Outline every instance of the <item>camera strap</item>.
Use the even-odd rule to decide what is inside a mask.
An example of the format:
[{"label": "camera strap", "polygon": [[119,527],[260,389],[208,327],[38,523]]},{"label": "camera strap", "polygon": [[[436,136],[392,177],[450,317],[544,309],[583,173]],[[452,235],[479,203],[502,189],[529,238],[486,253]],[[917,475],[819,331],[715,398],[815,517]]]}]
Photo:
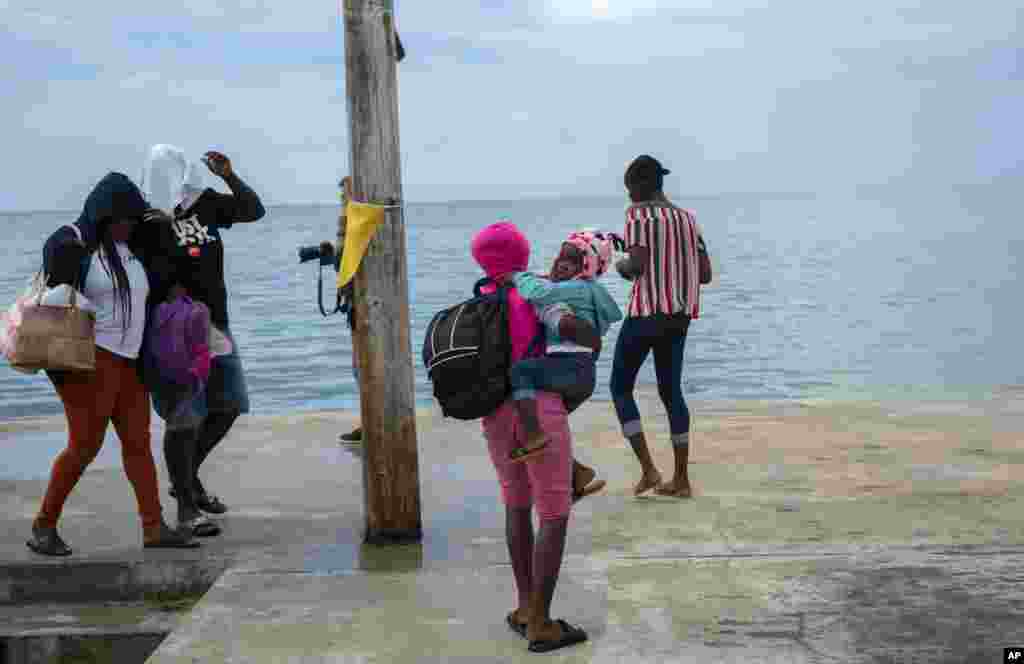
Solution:
[{"label": "camera strap", "polygon": [[318,303],[319,309],[323,317],[328,317],[340,313],[347,313],[349,309],[350,305],[348,301],[344,299],[340,290],[337,294],[335,308],[332,312],[328,313],[324,307],[323,294],[323,265],[321,263],[318,269]]}]

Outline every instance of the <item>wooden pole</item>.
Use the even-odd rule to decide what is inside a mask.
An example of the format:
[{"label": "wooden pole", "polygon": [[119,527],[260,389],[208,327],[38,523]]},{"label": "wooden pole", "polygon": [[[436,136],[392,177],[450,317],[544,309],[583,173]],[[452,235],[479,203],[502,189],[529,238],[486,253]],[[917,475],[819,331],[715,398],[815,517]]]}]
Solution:
[{"label": "wooden pole", "polygon": [[[421,540],[422,534],[415,413],[414,371],[411,341],[406,236],[401,205],[388,209],[354,279],[355,346],[360,369],[361,411],[363,438],[365,541],[372,543]],[[344,0],[346,86],[350,129],[352,184],[357,199],[398,204],[402,203],[397,86],[396,47],[393,20],[393,0]]]}]

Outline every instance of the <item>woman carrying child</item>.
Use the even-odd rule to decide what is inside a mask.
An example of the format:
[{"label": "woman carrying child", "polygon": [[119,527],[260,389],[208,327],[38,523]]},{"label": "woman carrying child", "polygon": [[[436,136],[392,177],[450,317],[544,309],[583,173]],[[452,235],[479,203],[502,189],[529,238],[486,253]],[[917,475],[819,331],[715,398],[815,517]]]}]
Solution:
[{"label": "woman carrying child", "polygon": [[[509,399],[497,411],[482,419],[483,431],[500,484],[506,511],[506,537],[518,598],[518,607],[505,617],[509,627],[528,640],[530,652],[547,652],[582,642],[589,638],[583,630],[563,620],[552,620],[550,610],[564,554],[573,491],[571,436],[565,404],[560,395],[541,391],[536,396],[536,412],[541,428],[550,438],[548,452],[527,465],[515,463],[509,458],[512,450],[525,444],[525,434],[516,405]],[[481,230],[472,239],[472,256],[489,278],[498,284],[508,285],[513,274],[525,270],[529,262],[530,243],[512,223],[495,223]],[[508,291],[508,320],[513,362],[536,356],[538,350],[533,342],[539,323],[535,309],[520,296],[514,287]],[[566,312],[559,323],[561,335],[581,344],[598,334],[584,321]],[[539,529],[535,534],[531,513],[535,507],[539,518]],[[489,284],[488,288],[492,293],[496,287]]]}]

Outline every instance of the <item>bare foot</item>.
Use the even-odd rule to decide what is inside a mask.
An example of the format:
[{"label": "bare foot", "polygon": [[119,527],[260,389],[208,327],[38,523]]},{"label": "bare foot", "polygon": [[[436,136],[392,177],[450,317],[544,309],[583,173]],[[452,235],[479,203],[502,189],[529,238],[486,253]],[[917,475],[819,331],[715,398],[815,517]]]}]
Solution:
[{"label": "bare foot", "polygon": [[572,502],[574,504],[586,497],[602,491],[605,487],[607,483],[603,480],[596,480],[579,490],[573,489]]},{"label": "bare foot", "polygon": [[512,612],[512,616],[515,621],[521,624],[525,625],[529,622],[530,618],[529,614],[526,610],[521,608],[517,608]]},{"label": "bare foot", "polygon": [[525,610],[521,609],[516,609],[508,614],[506,621],[509,627],[518,634],[524,638],[527,636],[527,629],[529,622],[529,618]]},{"label": "bare foot", "polygon": [[576,470],[573,479],[573,485],[574,493],[582,493],[585,488],[596,478],[596,471],[589,467],[577,463]]},{"label": "bare foot", "polygon": [[692,491],[688,480],[674,480],[673,482],[667,483],[660,486],[655,489],[655,493],[660,496],[680,498],[688,498],[692,497]]},{"label": "bare foot", "polygon": [[661,485],[662,481],[661,475],[656,470],[651,473],[645,473],[640,481],[634,488],[634,495],[639,496],[648,491]]}]

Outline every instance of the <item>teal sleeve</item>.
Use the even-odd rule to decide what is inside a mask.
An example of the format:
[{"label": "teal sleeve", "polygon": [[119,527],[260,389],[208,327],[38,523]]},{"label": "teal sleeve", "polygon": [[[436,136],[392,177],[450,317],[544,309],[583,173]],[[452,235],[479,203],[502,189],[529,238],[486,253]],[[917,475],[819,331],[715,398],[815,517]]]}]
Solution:
[{"label": "teal sleeve", "polygon": [[613,324],[623,319],[623,314],[617,303],[607,290],[601,284],[594,282],[594,298],[601,324],[599,332],[603,336]]},{"label": "teal sleeve", "polygon": [[542,308],[559,301],[554,283],[549,280],[527,272],[514,273],[513,283],[517,291],[522,298],[539,308]]}]

